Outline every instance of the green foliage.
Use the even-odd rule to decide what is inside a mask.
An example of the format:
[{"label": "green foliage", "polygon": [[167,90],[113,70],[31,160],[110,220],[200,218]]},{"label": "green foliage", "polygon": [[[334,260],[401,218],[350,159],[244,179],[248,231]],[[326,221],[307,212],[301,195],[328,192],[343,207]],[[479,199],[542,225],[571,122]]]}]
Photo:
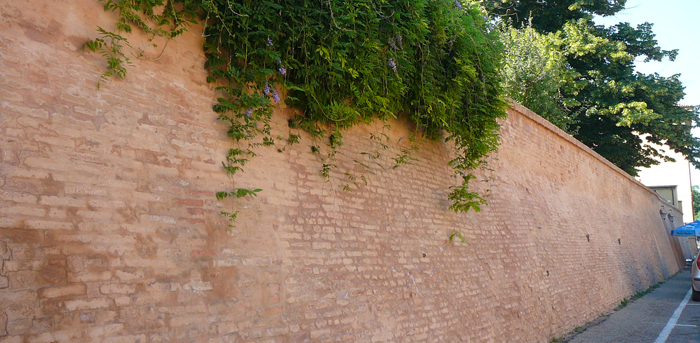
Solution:
[{"label": "green foliage", "polygon": [[641,291],[637,291],[631,298],[632,301],[636,300],[650,293],[665,283],[665,281],[661,281],[651,286],[646,289]]},{"label": "green foliage", "polygon": [[[673,159],[656,147],[644,143],[664,144],[684,156],[696,166],[700,166],[700,140],[691,136],[691,130],[700,121],[698,107],[682,107],[677,104],[684,97],[684,90],[678,75],[663,77],[656,74],[647,75],[635,72],[634,61],[659,61],[665,58],[675,59],[678,51],[661,49],[656,42],[651,24],[646,23],[633,27],[625,22],[610,27],[596,26],[592,20],[592,14],[611,15],[623,8],[625,1],[581,0],[558,0],[543,2],[535,0],[520,0],[488,5],[492,15],[500,16],[501,22],[520,30],[505,30],[506,57],[505,88],[510,96],[536,111],[557,125],[631,175],[637,175],[638,169]],[[540,99],[528,98],[530,88],[543,95]]]},{"label": "green foliage", "polygon": [[100,76],[100,80],[97,85],[98,89],[100,87],[101,83],[107,81],[112,77],[116,77],[122,80],[126,75],[126,66],[131,65],[129,58],[127,58],[123,51],[124,45],[129,45],[125,38],[117,34],[107,31],[100,27],[98,27],[98,31],[102,37],[87,42],[83,45],[82,50],[88,49],[94,52],[98,52],[107,60],[107,70]]},{"label": "green foliage", "polygon": [[221,215],[227,217],[230,223],[229,222],[229,227],[235,227],[233,224],[237,218],[239,212],[238,211],[234,212],[227,212],[224,211],[220,212]]},{"label": "green foliage", "polygon": [[132,24],[145,33],[154,36],[173,38],[185,32],[187,23],[195,23],[191,4],[187,1],[177,0],[178,6],[183,9],[177,10],[173,0],[143,0],[123,1],[105,0],[104,5],[104,10],[118,13],[118,19],[115,24],[116,32],[107,31],[101,27],[97,27],[101,37],[87,42],[83,45],[83,51],[87,48],[104,56],[107,62],[107,71],[101,75],[98,87],[113,76],[122,79],[126,76],[126,69],[131,63],[122,50],[125,45],[131,47],[126,38],[118,33],[132,33]]},{"label": "green foliage", "polygon": [[254,190],[239,188],[234,191],[224,192],[217,192],[215,197],[219,200],[229,197],[241,198],[247,196],[257,196],[258,191],[259,192],[263,190],[261,189],[254,189]]},{"label": "green foliage", "polygon": [[575,120],[576,113],[572,113],[572,107],[581,104],[570,95],[575,95],[579,89],[574,79],[579,75],[568,67],[563,48],[564,42],[560,33],[548,34],[541,34],[529,26],[521,29],[510,28],[503,26],[501,37],[505,47],[504,66],[502,70],[504,91],[508,96],[524,105],[557,126],[566,131]]},{"label": "green foliage", "polygon": [[[450,208],[456,211],[478,210],[484,200],[475,193],[467,190],[471,170],[479,166],[485,157],[498,147],[498,119],[505,116],[505,102],[501,95],[499,72],[502,50],[498,38],[498,31],[491,28],[483,11],[471,1],[423,0],[366,1],[362,0],[139,0],[121,1],[107,0],[104,9],[118,13],[116,32],[131,32],[133,26],[150,35],[171,38],[181,34],[189,23],[202,22],[208,81],[215,84],[221,95],[213,110],[219,114],[218,119],[229,124],[228,135],[236,145],[247,144],[247,150],[232,149],[222,167],[232,175],[240,171],[255,147],[275,145],[270,134],[270,121],[273,107],[282,101],[301,110],[299,115],[288,123],[291,128],[305,129],[317,138],[327,135],[330,151],[322,156],[318,145],[311,148],[322,157],[322,176],[329,178],[332,170],[337,168],[336,155],[342,144],[341,131],[358,123],[401,117],[413,123],[419,135],[431,139],[443,139],[454,143],[457,156],[450,164],[463,182],[448,196],[454,203]],[[366,169],[361,175],[345,174],[351,182],[363,181],[378,156],[373,152],[354,162]],[[412,162],[411,148],[403,148],[394,160],[396,166]],[[109,64],[105,78],[114,75],[124,77],[122,63]],[[239,190],[232,192],[219,192],[216,197],[240,196]],[[298,143],[299,135],[289,135],[288,144]],[[127,60],[123,53],[112,54],[118,61]],[[87,46],[105,47],[96,40]],[[111,38],[122,36],[104,31]]]},{"label": "green foliage", "polygon": [[450,235],[449,240],[451,242],[453,242],[454,238],[456,237],[460,239],[462,243],[466,243],[466,239],[463,236],[460,231],[455,231]]},{"label": "green foliage", "polygon": [[467,212],[471,209],[477,212],[481,210],[480,206],[486,203],[486,200],[480,196],[477,192],[469,191],[469,181],[475,177],[471,174],[463,174],[462,179],[462,184],[454,187],[448,198],[453,202],[448,209],[458,212]]},{"label": "green foliage", "polygon": [[620,24],[611,28],[594,27],[590,21],[580,21],[566,24],[563,30],[566,42],[565,49],[569,63],[580,75],[577,80],[581,87],[575,97],[581,104],[574,109],[581,113],[573,130],[575,137],[630,174],[635,176],[639,168],[659,164],[658,160],[673,160],[657,148],[642,143],[648,142],[660,145],[665,144],[673,150],[682,154],[695,165],[700,165],[700,141],[691,135],[691,128],[698,123],[698,109],[688,109],[677,105],[684,95],[684,89],[677,75],[670,77],[662,77],[657,74],[645,75],[634,71],[633,59],[660,60],[665,57],[675,58],[676,51],[664,51],[657,46],[649,25],[641,25],[635,29],[626,24]]},{"label": "green foliage", "polygon": [[665,281],[661,281],[651,286],[644,290],[638,291],[630,298],[629,299],[625,298],[626,299],[621,300],[620,305],[615,309],[616,311],[621,309],[625,307],[630,303],[650,293],[658,288],[665,283]]},{"label": "green foliage", "polygon": [[540,32],[555,32],[559,30],[568,22],[583,19],[591,19],[594,14],[605,16],[613,15],[624,8],[626,0],[549,0],[545,1],[539,0],[501,0],[497,1],[484,1],[485,6],[490,13],[511,22],[515,28],[532,27]]}]

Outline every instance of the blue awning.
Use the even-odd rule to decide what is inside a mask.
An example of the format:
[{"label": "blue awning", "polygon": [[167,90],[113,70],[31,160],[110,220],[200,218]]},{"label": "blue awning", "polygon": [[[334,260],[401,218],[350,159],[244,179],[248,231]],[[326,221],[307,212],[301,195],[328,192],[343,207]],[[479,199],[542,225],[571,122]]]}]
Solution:
[{"label": "blue awning", "polygon": [[671,236],[694,237],[700,237],[700,220],[684,225],[671,231]]}]

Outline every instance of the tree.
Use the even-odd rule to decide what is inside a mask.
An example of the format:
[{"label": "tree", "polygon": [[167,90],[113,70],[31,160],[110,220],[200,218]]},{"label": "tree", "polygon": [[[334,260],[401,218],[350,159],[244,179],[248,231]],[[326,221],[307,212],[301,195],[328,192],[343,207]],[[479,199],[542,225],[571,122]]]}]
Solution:
[{"label": "tree", "polygon": [[518,28],[531,27],[540,32],[555,32],[561,29],[568,22],[583,19],[591,19],[593,15],[610,16],[623,9],[627,0],[501,0],[484,2],[484,6],[492,14],[502,19],[510,22],[513,27]]},{"label": "tree", "polygon": [[[646,23],[633,27],[625,22],[610,27],[596,26],[591,19],[593,14],[612,14],[624,6],[624,1],[549,1],[524,0],[511,3],[511,12],[505,11],[500,7],[492,10],[495,15],[502,13],[503,22],[526,31],[528,22],[510,20],[509,14],[515,9],[518,14],[530,9],[541,9],[532,11],[531,26],[542,34],[559,36],[566,67],[572,72],[574,87],[566,86],[571,84],[565,77],[558,80],[562,86],[558,90],[561,94],[560,99],[574,99],[568,101],[569,106],[559,106],[570,120],[565,129],[572,135],[631,175],[636,175],[639,168],[658,164],[660,160],[673,161],[664,152],[643,143],[649,142],[667,146],[686,157],[693,164],[700,167],[700,141],[691,135],[691,129],[698,124],[698,108],[685,108],[677,105],[684,95],[684,88],[677,75],[666,78],[654,73],[650,75],[634,72],[634,60],[659,61],[665,58],[675,59],[677,50],[663,50],[658,46],[650,24]],[[541,96],[545,98],[551,97],[551,91],[544,91]],[[545,9],[540,6],[544,3],[552,6]]]},{"label": "tree", "polygon": [[541,34],[530,27],[519,29],[502,27],[501,39],[505,46],[504,65],[502,70],[503,86],[504,90],[508,96],[526,106],[565,131],[574,122],[575,118],[570,111],[572,106],[580,105],[573,97],[565,95],[575,93],[576,84],[573,79],[578,76],[576,72],[567,67],[566,57],[563,50],[563,41],[560,34]]},{"label": "tree", "polygon": [[658,164],[658,159],[673,160],[657,149],[643,144],[643,140],[660,145],[664,144],[683,155],[696,165],[700,165],[699,155],[700,142],[691,136],[691,128],[698,123],[698,112],[681,107],[677,104],[684,97],[684,89],[677,75],[670,77],[662,77],[657,74],[647,75],[635,72],[633,62],[635,58],[658,61],[665,57],[675,59],[676,51],[661,50],[653,39],[650,25],[644,24],[634,28],[626,23],[607,28],[592,25],[589,20],[582,19],[575,22],[568,22],[563,29],[566,55],[569,65],[578,72],[577,83],[581,86],[573,96],[581,103],[571,110],[577,114],[577,123],[570,129],[575,137],[630,174],[635,176],[638,168]]}]

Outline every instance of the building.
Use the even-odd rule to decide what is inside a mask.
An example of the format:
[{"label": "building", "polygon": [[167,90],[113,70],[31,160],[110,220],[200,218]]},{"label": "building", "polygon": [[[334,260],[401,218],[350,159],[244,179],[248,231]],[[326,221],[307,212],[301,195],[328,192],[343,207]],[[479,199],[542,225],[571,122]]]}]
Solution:
[{"label": "building", "polygon": [[637,177],[636,177],[641,183],[654,190],[671,203],[683,212],[683,223],[689,223],[694,221],[692,207],[692,188],[691,165],[682,155],[671,151],[666,147],[667,154],[676,160],[676,162],[662,162],[661,164],[646,168],[641,169]]}]

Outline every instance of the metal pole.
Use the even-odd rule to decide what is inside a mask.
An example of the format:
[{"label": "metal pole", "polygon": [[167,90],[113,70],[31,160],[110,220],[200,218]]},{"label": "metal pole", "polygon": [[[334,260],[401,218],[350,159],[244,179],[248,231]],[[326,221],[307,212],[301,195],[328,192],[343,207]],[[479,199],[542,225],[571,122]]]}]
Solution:
[{"label": "metal pole", "polygon": [[690,162],[688,160],[689,178],[690,188],[691,194],[690,203],[690,207],[692,215],[693,221],[697,220],[693,205],[693,192],[692,173],[692,166]]}]

